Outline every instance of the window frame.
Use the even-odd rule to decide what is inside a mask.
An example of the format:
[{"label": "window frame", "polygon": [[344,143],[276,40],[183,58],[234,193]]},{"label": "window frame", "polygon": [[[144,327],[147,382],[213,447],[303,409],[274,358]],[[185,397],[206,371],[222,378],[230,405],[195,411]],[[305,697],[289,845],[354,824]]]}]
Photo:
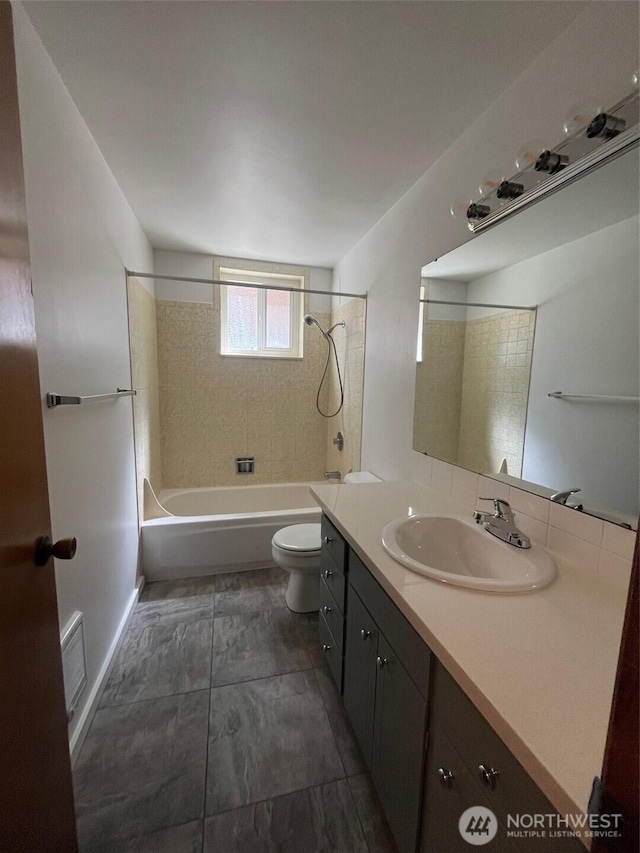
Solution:
[{"label": "window frame", "polygon": [[292,287],[299,291],[290,291],[289,328],[291,347],[285,348],[266,346],[267,299],[268,289],[256,288],[257,300],[257,314],[258,348],[254,350],[242,350],[230,348],[228,341],[228,289],[226,285],[219,285],[220,303],[220,354],[224,357],[302,359],[304,355],[303,348],[303,331],[304,299],[307,277],[306,273],[294,273],[276,270],[266,271],[250,268],[254,264],[238,266],[220,263],[216,272],[216,279],[232,282],[247,282],[259,284],[273,284],[279,287]]}]

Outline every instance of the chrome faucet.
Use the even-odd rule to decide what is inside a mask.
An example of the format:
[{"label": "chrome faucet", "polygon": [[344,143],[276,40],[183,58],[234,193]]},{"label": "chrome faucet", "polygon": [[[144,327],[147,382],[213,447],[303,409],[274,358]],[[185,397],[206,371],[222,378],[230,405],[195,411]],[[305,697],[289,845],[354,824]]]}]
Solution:
[{"label": "chrome faucet", "polygon": [[479,524],[483,524],[485,529],[491,534],[513,546],[524,549],[529,549],[531,545],[530,539],[516,528],[514,515],[508,502],[504,500],[496,498],[479,497],[479,500],[492,501],[494,505],[494,513],[484,512],[476,510],[473,514],[473,519]]},{"label": "chrome faucet", "polygon": [[567,503],[570,496],[581,491],[581,488],[573,488],[563,491],[561,491],[551,495],[550,500],[577,510],[582,512],[583,508],[583,504],[579,503]]},{"label": "chrome faucet", "polygon": [[335,479],[339,480],[343,478],[340,471],[330,471],[324,473],[324,478],[328,480],[331,479]]}]

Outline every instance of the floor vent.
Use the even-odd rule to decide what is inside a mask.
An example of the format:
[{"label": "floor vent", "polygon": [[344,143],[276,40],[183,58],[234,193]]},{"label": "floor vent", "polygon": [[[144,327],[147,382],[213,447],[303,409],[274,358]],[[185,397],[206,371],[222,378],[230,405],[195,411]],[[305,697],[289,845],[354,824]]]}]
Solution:
[{"label": "floor vent", "polygon": [[65,697],[68,723],[72,720],[80,696],[87,682],[83,626],[83,614],[77,610],[64,629],[61,636],[61,647]]}]

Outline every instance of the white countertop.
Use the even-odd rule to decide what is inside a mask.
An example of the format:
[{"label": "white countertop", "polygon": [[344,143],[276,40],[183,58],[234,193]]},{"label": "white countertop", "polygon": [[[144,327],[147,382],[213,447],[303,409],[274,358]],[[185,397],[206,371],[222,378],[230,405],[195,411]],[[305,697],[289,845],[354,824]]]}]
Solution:
[{"label": "white countertop", "polygon": [[381,532],[386,523],[396,518],[418,513],[462,513],[456,503],[419,483],[386,483],[312,487],[312,494],[395,603],[560,813],[586,813],[593,779],[601,771],[626,601],[624,590],[599,578],[587,577],[555,556],[559,576],[549,587],[532,593],[498,594],[465,589],[426,578],[411,571],[394,561],[381,546]]}]

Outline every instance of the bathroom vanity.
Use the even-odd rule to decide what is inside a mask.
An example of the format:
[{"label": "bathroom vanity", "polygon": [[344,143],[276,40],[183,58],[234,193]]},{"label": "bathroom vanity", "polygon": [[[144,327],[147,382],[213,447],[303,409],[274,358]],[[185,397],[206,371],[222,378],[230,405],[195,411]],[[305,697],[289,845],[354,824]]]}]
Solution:
[{"label": "bathroom vanity", "polygon": [[507,815],[586,814],[593,777],[600,773],[624,610],[624,592],[594,578],[582,578],[574,568],[560,563],[557,580],[546,589],[518,595],[500,595],[456,587],[419,576],[391,559],[380,544],[381,529],[392,519],[417,513],[457,513],[454,502],[417,483],[384,483],[367,486],[314,487],[312,491],[324,510],[323,527],[320,635],[327,659],[366,761],[400,853],[452,853],[470,848],[458,831],[458,821],[467,807],[486,806],[497,816],[501,828],[486,849],[498,851],[538,851],[566,853],[583,850],[583,842],[560,832],[553,838],[506,835]]}]

